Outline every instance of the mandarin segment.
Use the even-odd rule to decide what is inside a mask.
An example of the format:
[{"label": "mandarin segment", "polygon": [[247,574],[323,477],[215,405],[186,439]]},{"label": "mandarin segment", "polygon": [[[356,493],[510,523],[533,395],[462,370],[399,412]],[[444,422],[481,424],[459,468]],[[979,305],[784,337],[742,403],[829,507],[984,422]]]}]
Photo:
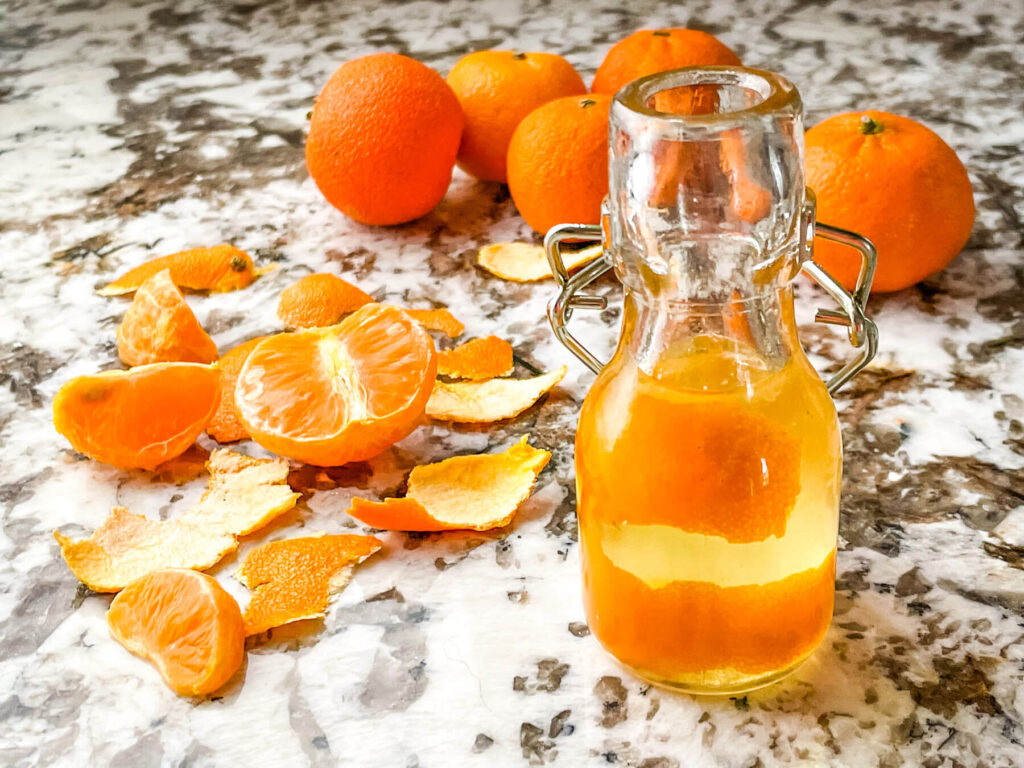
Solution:
[{"label": "mandarin segment", "polygon": [[205,574],[183,569],[164,569],[148,574],[130,584],[112,602],[106,617],[112,636],[132,653],[153,662],[167,685],[179,696],[201,696],[215,692],[231,679],[244,660],[244,626],[238,604],[215,580]]},{"label": "mandarin segment", "polygon": [[325,614],[330,597],[343,589],[348,583],[355,566],[382,548],[382,543],[372,536],[319,534],[311,536],[268,542],[248,553],[236,577],[254,593],[244,613],[245,635],[254,635],[291,622],[321,617]]},{"label": "mandarin segment", "polygon": [[228,443],[248,438],[248,434],[238,416],[235,401],[235,387],[238,375],[245,361],[258,344],[270,336],[260,336],[238,345],[230,350],[218,360],[216,365],[220,372],[220,398],[218,407],[206,430],[209,435],[219,443]]},{"label": "mandarin segment", "polygon": [[289,328],[307,328],[324,327],[336,324],[345,315],[366,304],[373,302],[373,298],[354,285],[331,273],[315,273],[301,278],[282,292],[277,309],[277,317]]},{"label": "mandarin segment", "polygon": [[437,463],[415,467],[409,475],[407,497],[374,502],[359,498],[353,499],[348,513],[372,527],[395,530],[434,531],[460,529],[487,530],[508,525],[520,506],[531,495],[537,476],[550,460],[550,452],[531,447],[526,436],[502,453],[452,457]]},{"label": "mandarin segment", "polygon": [[[516,282],[532,282],[553,277],[544,247],[536,244],[520,242],[506,242],[486,245],[479,250],[476,263],[483,269],[500,278]],[[571,271],[588,263],[602,254],[602,246],[592,246],[579,249],[562,249],[560,253],[566,269]]]},{"label": "mandarin segment", "polygon": [[455,378],[475,380],[504,376],[512,372],[514,366],[513,357],[513,350],[508,341],[495,336],[490,336],[482,338],[475,339],[455,347],[438,353],[438,374]]},{"label": "mandarin segment", "polygon": [[246,359],[235,385],[235,400],[241,422],[255,441],[273,453],[320,466],[333,466],[374,457],[411,432],[419,423],[436,374],[436,351],[428,334],[400,308],[374,303],[361,307],[336,326],[273,336],[258,344]]},{"label": "mandarin segment", "polygon": [[218,358],[217,346],[202,327],[181,293],[172,281],[169,270],[165,269],[145,281],[138,289],[117,330],[118,357],[127,365],[132,366],[166,362],[184,362],[211,363]]},{"label": "mandarin segment", "polygon": [[431,419],[467,423],[491,423],[515,417],[532,406],[562,380],[567,372],[567,368],[562,366],[557,370],[528,379],[495,378],[485,381],[436,382],[426,406],[426,413]]},{"label": "mandarin segment", "polygon": [[217,408],[219,397],[219,371],[209,366],[187,363],[165,363],[134,368],[128,371],[109,371],[77,377],[66,382],[55,395],[53,406],[54,426],[76,450],[94,459],[122,468],[154,469],[159,465],[184,453],[206,427]]},{"label": "mandarin segment", "polygon": [[453,316],[447,308],[429,309],[404,309],[407,314],[426,329],[432,331],[439,331],[451,338],[457,337],[463,333],[465,327],[463,323]]},{"label": "mandarin segment", "polygon": [[256,273],[251,257],[245,252],[229,244],[223,244],[213,247],[192,249],[149,260],[98,290],[99,295],[114,296],[134,292],[147,280],[165,269],[170,271],[171,278],[176,286],[197,291],[226,292],[246,287],[255,279]]},{"label": "mandarin segment", "polygon": [[74,541],[55,530],[54,535],[72,573],[95,592],[116,592],[142,576],[162,568],[185,568],[203,570],[211,567],[238,547],[237,537],[258,529],[294,506],[299,496],[286,483],[288,464],[283,460],[254,459],[222,448],[212,453],[208,466],[210,475],[208,487],[199,503],[172,521],[151,520],[119,506],[90,537]]}]

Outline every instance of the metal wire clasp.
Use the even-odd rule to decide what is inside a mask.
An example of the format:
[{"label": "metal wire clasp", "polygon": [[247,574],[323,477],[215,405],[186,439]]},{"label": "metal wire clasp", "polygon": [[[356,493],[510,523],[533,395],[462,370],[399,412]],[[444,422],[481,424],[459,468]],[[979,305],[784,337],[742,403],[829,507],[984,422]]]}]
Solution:
[{"label": "metal wire clasp", "polygon": [[[809,191],[802,210],[801,247],[802,270],[818,283],[839,304],[840,310],[818,309],[815,322],[846,326],[851,346],[860,350],[857,356],[826,381],[828,392],[833,394],[869,363],[877,353],[878,329],[865,311],[876,267],[877,255],[875,247],[868,239],[856,233],[815,221],[813,196]],[[548,305],[548,318],[556,338],[594,372],[598,374],[605,365],[571,333],[567,326],[574,309],[606,309],[606,297],[577,293],[613,267],[606,249],[600,256],[572,275],[568,273],[561,255],[561,245],[565,240],[603,242],[606,233],[600,225],[561,224],[549,229],[544,244],[549,263],[560,290]],[[852,293],[848,291],[818,263],[813,260],[813,239],[815,235],[853,248],[860,252],[861,263],[856,286]]]}]

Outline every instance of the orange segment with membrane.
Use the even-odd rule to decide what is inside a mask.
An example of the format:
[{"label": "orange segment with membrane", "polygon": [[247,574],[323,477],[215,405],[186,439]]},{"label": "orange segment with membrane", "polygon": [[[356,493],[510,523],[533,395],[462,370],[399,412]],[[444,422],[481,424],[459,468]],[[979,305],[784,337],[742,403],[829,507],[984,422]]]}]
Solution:
[{"label": "orange segment with membrane", "polygon": [[236,381],[235,400],[240,420],[251,437],[263,447],[279,455],[321,466],[334,466],[373,457],[412,432],[420,420],[436,374],[436,354],[432,339],[406,312],[396,307],[373,303],[361,307],[336,326],[276,335],[262,341],[248,356]]},{"label": "orange segment with membrane", "polygon": [[295,328],[326,327],[337,323],[345,315],[368,303],[373,302],[373,298],[354,285],[332,274],[326,273],[316,273],[301,278],[282,292],[277,309],[277,316],[287,327]]},{"label": "orange segment with membrane", "polygon": [[568,369],[563,366],[556,370],[539,376],[526,379],[496,378],[485,381],[445,382],[437,380],[426,406],[426,414],[432,419],[466,423],[490,423],[514,417],[529,408],[561,381]]},{"label": "orange segment with membrane", "polygon": [[164,362],[185,362],[208,363],[215,361],[218,356],[217,346],[201,326],[179,290],[172,281],[169,270],[163,270],[145,281],[138,289],[117,330],[118,355],[126,365],[132,366]]},{"label": "orange segment with membrane", "polygon": [[700,581],[676,581],[655,590],[628,571],[616,567],[595,541],[582,549],[587,583],[584,591],[589,625],[605,647],[622,662],[654,677],[671,680],[682,674],[697,674],[715,670],[733,669],[748,675],[786,668],[811,652],[827,630],[832,616],[835,566],[834,550],[820,565],[770,583],[728,587]]},{"label": "orange segment with membrane", "polygon": [[112,296],[130,293],[138,289],[147,279],[164,270],[169,270],[171,279],[178,287],[201,291],[224,292],[246,287],[255,279],[256,273],[251,257],[243,251],[229,244],[222,244],[214,247],[192,249],[149,260],[98,290],[99,295]]},{"label": "orange segment with membrane", "polygon": [[271,628],[296,621],[321,617],[325,614],[330,596],[346,586],[356,565],[379,550],[383,544],[373,536],[351,535],[319,535],[269,542],[248,553],[236,577],[254,593],[244,613],[245,635],[252,635],[264,632]]},{"label": "orange segment with membrane", "polygon": [[80,452],[94,459],[123,468],[153,469],[162,463],[181,455],[191,446],[213,416],[219,400],[219,372],[210,366],[187,363],[165,363],[134,368],[128,371],[109,371],[77,377],[66,382],[56,394],[53,405],[54,427]]},{"label": "orange segment with membrane", "polygon": [[428,330],[441,332],[453,339],[462,334],[465,328],[463,323],[453,316],[449,310],[444,308],[430,310],[418,309],[408,309],[404,310],[411,318]]},{"label": "orange segment with membrane", "polygon": [[211,567],[238,547],[237,537],[258,529],[294,506],[299,496],[285,483],[289,470],[287,461],[256,459],[221,449],[212,453],[208,466],[211,474],[207,490],[198,504],[172,521],[151,520],[119,506],[89,538],[74,541],[56,531],[54,535],[71,570],[89,588],[98,592],[115,592],[148,573],[163,568],[187,568],[201,570]]},{"label": "orange segment with membrane", "polygon": [[217,409],[206,430],[208,434],[220,443],[233,442],[247,438],[248,434],[238,416],[235,401],[235,387],[238,375],[248,356],[257,345],[270,336],[260,336],[238,345],[230,350],[218,360],[216,366],[220,371],[220,400]]},{"label": "orange segment with membrane", "polygon": [[242,616],[236,601],[211,577],[191,570],[168,569],[154,572],[132,583],[112,601],[107,617],[112,636],[132,653],[149,660],[156,666],[166,684],[179,696],[197,696],[212,693],[224,685],[241,666],[245,654]]},{"label": "orange segment with membrane", "polygon": [[528,444],[528,435],[502,453],[454,457],[434,464],[416,466],[409,475],[407,497],[374,502],[359,498],[353,498],[349,514],[373,527],[393,530],[436,531],[456,529],[487,530],[508,525],[520,505],[530,496],[537,476],[550,459],[550,452],[533,448]]},{"label": "orange segment with membrane", "polygon": [[438,352],[438,374],[456,378],[476,380],[493,378],[509,374],[513,369],[513,349],[507,341],[495,336],[489,336],[484,338],[474,339],[449,350]]}]

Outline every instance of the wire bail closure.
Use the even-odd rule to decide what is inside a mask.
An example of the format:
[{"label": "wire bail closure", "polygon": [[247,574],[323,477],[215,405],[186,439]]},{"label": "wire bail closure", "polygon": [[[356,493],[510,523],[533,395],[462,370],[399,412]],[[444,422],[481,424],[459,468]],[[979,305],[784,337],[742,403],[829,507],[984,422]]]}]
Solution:
[{"label": "wire bail closure", "polygon": [[[808,190],[801,212],[802,223],[800,244],[801,268],[833,298],[840,309],[817,309],[815,322],[847,327],[850,344],[860,352],[827,380],[826,387],[832,395],[865,367],[877,354],[878,336],[877,326],[865,312],[877,263],[877,252],[870,240],[857,233],[815,221],[814,194]],[[548,306],[548,320],[557,339],[596,374],[605,366],[567,327],[574,309],[606,309],[607,297],[578,293],[614,267],[606,245],[601,255],[573,274],[569,274],[561,255],[561,244],[567,240],[605,243],[605,231],[601,225],[561,224],[550,229],[545,236],[544,245],[549,264],[560,289]],[[813,258],[813,240],[815,235],[856,249],[862,258],[856,286],[851,294]]]}]

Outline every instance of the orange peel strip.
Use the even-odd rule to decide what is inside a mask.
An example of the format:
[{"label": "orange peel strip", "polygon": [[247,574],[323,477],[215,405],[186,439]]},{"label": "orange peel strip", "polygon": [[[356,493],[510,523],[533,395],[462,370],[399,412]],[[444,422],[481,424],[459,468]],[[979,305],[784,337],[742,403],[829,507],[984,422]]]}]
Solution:
[{"label": "orange peel strip", "polygon": [[473,530],[488,530],[508,525],[523,502],[531,495],[537,476],[550,460],[550,452],[531,447],[525,437],[502,453],[458,456],[437,463],[415,467],[409,476],[407,497],[376,502],[354,497],[349,511],[350,515],[375,528],[412,531]]},{"label": "orange peel strip", "polygon": [[464,324],[452,315],[448,309],[444,308],[428,310],[402,308],[409,316],[428,330],[443,332],[452,339],[464,333]]},{"label": "orange peel strip", "polygon": [[492,335],[484,338],[473,339],[450,350],[445,350],[438,353],[438,374],[456,378],[476,380],[505,376],[512,372],[514,366],[512,346],[505,340]]},{"label": "orange peel strip", "polygon": [[225,292],[247,287],[257,276],[251,257],[245,252],[229,244],[222,244],[213,247],[197,248],[179,252],[149,260],[99,289],[97,293],[103,296],[116,296],[134,292],[149,278],[166,268],[170,270],[172,279],[177,287],[200,291]]},{"label": "orange peel strip", "polygon": [[317,535],[269,542],[250,551],[235,577],[254,593],[243,615],[246,636],[255,635],[287,623],[321,617],[325,614],[330,596],[339,592],[348,584],[355,566],[382,548],[382,544],[376,537],[360,535]]},{"label": "orange peel strip", "polygon": [[74,541],[55,530],[54,535],[71,570],[89,588],[98,592],[116,592],[148,573],[165,568],[207,569],[238,548],[237,538],[258,529],[294,506],[299,496],[286,483],[289,467],[285,460],[254,459],[222,448],[212,453],[207,466],[210,472],[208,487],[198,504],[175,519],[167,521],[152,520],[117,506],[100,527],[88,538]]},{"label": "orange peel strip", "polygon": [[473,381],[448,383],[441,381],[436,382],[426,408],[426,413],[431,419],[467,423],[490,423],[514,417],[528,409],[562,380],[568,369],[563,366],[558,369],[536,377],[525,379],[496,378],[480,382]]},{"label": "orange peel strip", "polygon": [[333,274],[327,273],[314,273],[301,278],[282,292],[277,308],[277,317],[289,328],[300,328],[325,327],[338,323],[343,316],[354,311],[364,305],[375,301],[372,297],[356,286]]},{"label": "orange peel strip", "polygon": [[[478,251],[477,264],[483,269],[500,278],[516,282],[533,282],[553,277],[549,263],[543,246],[521,242],[504,242],[485,246]],[[602,246],[591,246],[577,250],[563,249],[561,253],[566,268],[570,271],[591,261],[602,254]]]}]

